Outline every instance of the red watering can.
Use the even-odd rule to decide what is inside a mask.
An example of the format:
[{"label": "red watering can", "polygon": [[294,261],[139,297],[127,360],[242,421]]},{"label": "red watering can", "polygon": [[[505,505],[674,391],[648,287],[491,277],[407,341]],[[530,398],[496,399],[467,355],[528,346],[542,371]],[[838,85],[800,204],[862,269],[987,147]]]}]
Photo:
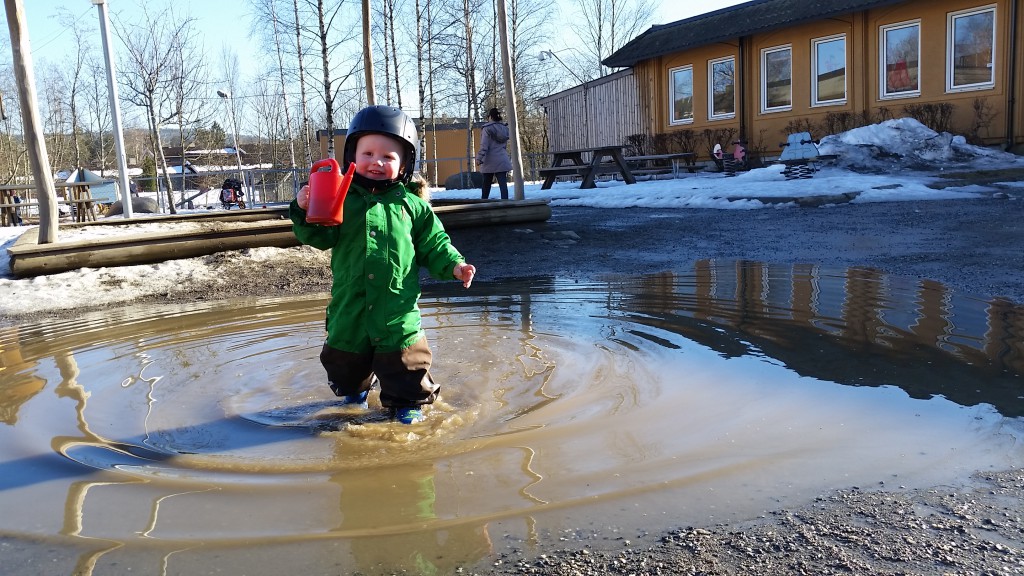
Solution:
[{"label": "red watering can", "polygon": [[355,164],[351,163],[343,176],[335,159],[329,158],[318,161],[312,165],[309,181],[309,199],[306,217],[306,223],[320,224],[328,226],[336,226],[341,224],[343,219],[343,205],[355,171]]}]

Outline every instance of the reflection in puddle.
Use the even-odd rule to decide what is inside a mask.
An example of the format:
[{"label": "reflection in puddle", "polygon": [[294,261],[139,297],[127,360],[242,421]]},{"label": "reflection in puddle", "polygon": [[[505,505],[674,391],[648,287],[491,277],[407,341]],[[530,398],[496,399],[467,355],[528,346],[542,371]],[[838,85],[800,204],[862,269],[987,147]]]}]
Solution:
[{"label": "reflection in puddle", "polygon": [[16,541],[20,553],[52,556],[55,574],[127,571],[188,573],[228,564],[233,572],[332,571],[446,573],[487,560],[503,546],[523,547],[566,531],[613,532],[624,536],[743,519],[841,487],[922,486],[958,481],[974,470],[1018,466],[1023,462],[1022,307],[1001,301],[984,302],[955,294],[938,284],[889,277],[871,271],[702,261],[686,276],[668,274],[583,284],[544,279],[480,286],[469,292],[431,286],[422,303],[442,393],[422,424],[409,427],[387,422],[374,392],[369,411],[341,409],[328,393],[317,357],[322,341],[322,298],[199,304],[193,307],[138,306],[0,331],[0,542]]}]

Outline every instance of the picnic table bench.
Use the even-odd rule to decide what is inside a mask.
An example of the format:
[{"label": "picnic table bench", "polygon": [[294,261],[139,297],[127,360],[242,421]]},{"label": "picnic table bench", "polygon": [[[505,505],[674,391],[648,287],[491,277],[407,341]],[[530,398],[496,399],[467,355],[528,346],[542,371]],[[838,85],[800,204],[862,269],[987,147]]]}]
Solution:
[{"label": "picnic table bench", "polygon": [[[623,145],[611,145],[569,150],[553,151],[552,166],[538,170],[539,174],[545,177],[541,189],[550,189],[558,176],[582,176],[580,188],[585,189],[596,188],[595,178],[599,175],[609,173],[619,173],[627,184],[634,184],[636,181],[629,166],[625,161],[622,153]],[[584,154],[589,154],[590,158],[589,162],[584,160]]]},{"label": "picnic table bench", "polygon": [[691,152],[674,153],[650,155],[629,156],[623,157],[634,174],[672,174],[673,178],[677,178],[681,168],[685,168],[689,173],[694,173],[703,167],[696,165],[695,160],[696,155]]}]

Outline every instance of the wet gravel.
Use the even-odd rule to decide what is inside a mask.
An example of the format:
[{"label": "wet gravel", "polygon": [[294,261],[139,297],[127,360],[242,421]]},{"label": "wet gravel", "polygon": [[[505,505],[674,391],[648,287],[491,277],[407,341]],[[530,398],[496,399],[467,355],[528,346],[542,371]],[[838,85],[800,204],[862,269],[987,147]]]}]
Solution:
[{"label": "wet gravel", "polygon": [[980,473],[971,486],[905,491],[846,489],[817,499],[812,503],[795,510],[782,510],[738,524],[677,528],[665,534],[630,540],[622,538],[593,547],[559,547],[540,554],[504,553],[486,569],[469,573],[497,575],[765,575],[794,574],[805,575],[1004,575],[1024,573],[1024,524],[1021,511],[1024,472]]}]

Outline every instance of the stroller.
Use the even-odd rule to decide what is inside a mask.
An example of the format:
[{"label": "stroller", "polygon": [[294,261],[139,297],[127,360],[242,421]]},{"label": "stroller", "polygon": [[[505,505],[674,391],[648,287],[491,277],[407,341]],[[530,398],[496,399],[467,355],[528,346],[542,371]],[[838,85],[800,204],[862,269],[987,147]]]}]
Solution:
[{"label": "stroller", "polygon": [[245,209],[244,195],[241,181],[232,178],[228,178],[222,183],[220,198],[221,203],[224,209],[229,210],[233,205],[237,205],[241,209]]}]

